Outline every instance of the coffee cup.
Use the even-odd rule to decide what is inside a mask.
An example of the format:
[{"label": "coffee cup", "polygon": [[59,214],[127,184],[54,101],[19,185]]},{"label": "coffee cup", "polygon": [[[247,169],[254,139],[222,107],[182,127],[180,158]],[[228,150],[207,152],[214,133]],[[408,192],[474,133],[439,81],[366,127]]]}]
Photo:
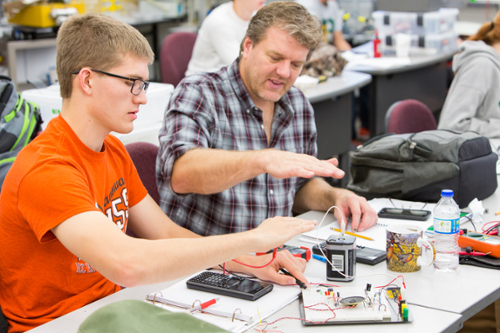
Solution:
[{"label": "coffee cup", "polygon": [[417,226],[404,224],[400,225],[392,225],[387,227],[386,232],[387,269],[391,271],[400,272],[415,272],[420,270],[422,266],[428,266],[432,264],[435,258],[434,245],[430,242],[423,239],[423,229]]}]

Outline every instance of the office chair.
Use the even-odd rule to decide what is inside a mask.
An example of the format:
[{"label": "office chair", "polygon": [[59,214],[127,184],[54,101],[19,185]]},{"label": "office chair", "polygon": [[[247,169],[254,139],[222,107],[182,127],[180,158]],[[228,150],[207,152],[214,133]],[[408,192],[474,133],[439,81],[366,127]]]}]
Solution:
[{"label": "office chair", "polygon": [[128,144],[125,146],[136,168],[143,183],[151,197],[159,204],[159,196],[156,184],[156,173],[155,169],[157,153],[159,148],[153,144],[145,142],[137,142]]},{"label": "office chair", "polygon": [[428,130],[437,130],[437,124],[434,116],[431,110],[423,103],[419,101],[411,99],[399,101],[391,105],[386,114],[385,119],[385,123],[386,133],[394,133],[398,134],[411,133],[415,133]]},{"label": "office chair", "polygon": [[[156,184],[156,172],[155,168],[158,151],[159,148],[153,144],[145,142],[137,142],[124,145],[131,158],[137,170],[140,177],[150,196],[159,204],[159,196]],[[127,228],[126,234],[133,237],[139,237],[129,228]]]},{"label": "office chair", "polygon": [[197,37],[197,33],[187,32],[175,32],[170,34],[165,38],[161,48],[160,57],[160,64],[162,80],[163,83],[169,83],[175,86],[184,78],[192,53],[195,42]]}]

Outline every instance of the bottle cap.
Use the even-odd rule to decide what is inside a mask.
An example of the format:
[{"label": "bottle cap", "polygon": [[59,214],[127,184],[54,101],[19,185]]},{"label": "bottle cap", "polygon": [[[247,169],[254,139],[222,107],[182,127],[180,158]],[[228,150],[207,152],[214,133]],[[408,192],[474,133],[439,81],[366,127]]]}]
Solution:
[{"label": "bottle cap", "polygon": [[445,189],[443,191],[442,189],[441,196],[444,197],[453,197],[453,190]]}]

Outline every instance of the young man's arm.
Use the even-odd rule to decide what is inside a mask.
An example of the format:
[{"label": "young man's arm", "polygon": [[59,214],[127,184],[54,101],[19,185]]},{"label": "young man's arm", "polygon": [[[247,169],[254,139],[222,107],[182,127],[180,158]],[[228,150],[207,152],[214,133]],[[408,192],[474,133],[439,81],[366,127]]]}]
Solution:
[{"label": "young man's arm", "polygon": [[279,179],[294,177],[310,178],[316,175],[326,177],[343,178],[344,172],[336,167],[339,163],[335,158],[325,161],[319,160],[313,156],[272,149],[249,151],[228,151],[216,149],[199,149],[190,150],[176,160],[173,167],[171,182],[173,191],[180,194],[191,193],[208,194],[220,192],[232,187],[244,181],[255,177],[263,173],[268,173],[273,177]]},{"label": "young man's arm", "polygon": [[[336,206],[341,209],[345,218],[352,216],[352,231],[362,231],[368,229],[376,223],[378,218],[376,212],[370,207],[365,198],[356,195],[352,192],[345,189],[335,188],[331,186],[324,180],[320,178],[314,178],[303,186],[296,194],[294,202],[293,211],[297,213],[301,213],[311,210],[327,211],[332,206]],[[336,208],[333,212],[338,221],[341,221],[341,214]]]},{"label": "young man's arm", "polygon": [[[68,219],[52,229],[53,233],[70,252],[81,258],[114,283],[128,287],[161,282],[178,278],[219,264],[247,253],[268,250],[282,244],[294,236],[313,229],[317,222],[285,217],[279,217],[266,220],[257,228],[250,231],[222,236],[200,237],[176,225],[160,209],[148,194],[142,201],[129,209],[129,220],[133,229],[138,235],[152,238],[152,240],[133,238],[126,235],[111,221],[104,214],[95,211],[78,214]],[[282,283],[289,282],[271,270],[282,264],[299,278],[303,278],[301,264],[291,260],[283,252],[271,268],[259,272],[255,275],[267,277]],[[270,259],[266,258],[252,259],[258,264]],[[238,265],[232,262],[227,269],[235,269]]]}]

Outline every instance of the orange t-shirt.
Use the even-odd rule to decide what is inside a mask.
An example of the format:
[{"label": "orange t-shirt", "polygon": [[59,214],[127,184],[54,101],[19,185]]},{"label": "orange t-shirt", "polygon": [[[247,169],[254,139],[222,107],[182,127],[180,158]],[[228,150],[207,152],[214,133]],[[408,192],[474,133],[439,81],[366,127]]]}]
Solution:
[{"label": "orange t-shirt", "polygon": [[110,134],[105,138],[102,152],[95,152],[83,144],[63,118],[59,116],[51,121],[44,132],[21,151],[5,179],[0,197],[0,306],[9,323],[9,333],[26,331],[70,312],[117,291],[121,288],[94,270],[90,265],[67,250],[50,230],[72,216],[89,211],[100,211],[113,221],[122,231],[126,231],[128,219],[128,209],[141,201],[147,193],[131,160],[122,143]]}]

